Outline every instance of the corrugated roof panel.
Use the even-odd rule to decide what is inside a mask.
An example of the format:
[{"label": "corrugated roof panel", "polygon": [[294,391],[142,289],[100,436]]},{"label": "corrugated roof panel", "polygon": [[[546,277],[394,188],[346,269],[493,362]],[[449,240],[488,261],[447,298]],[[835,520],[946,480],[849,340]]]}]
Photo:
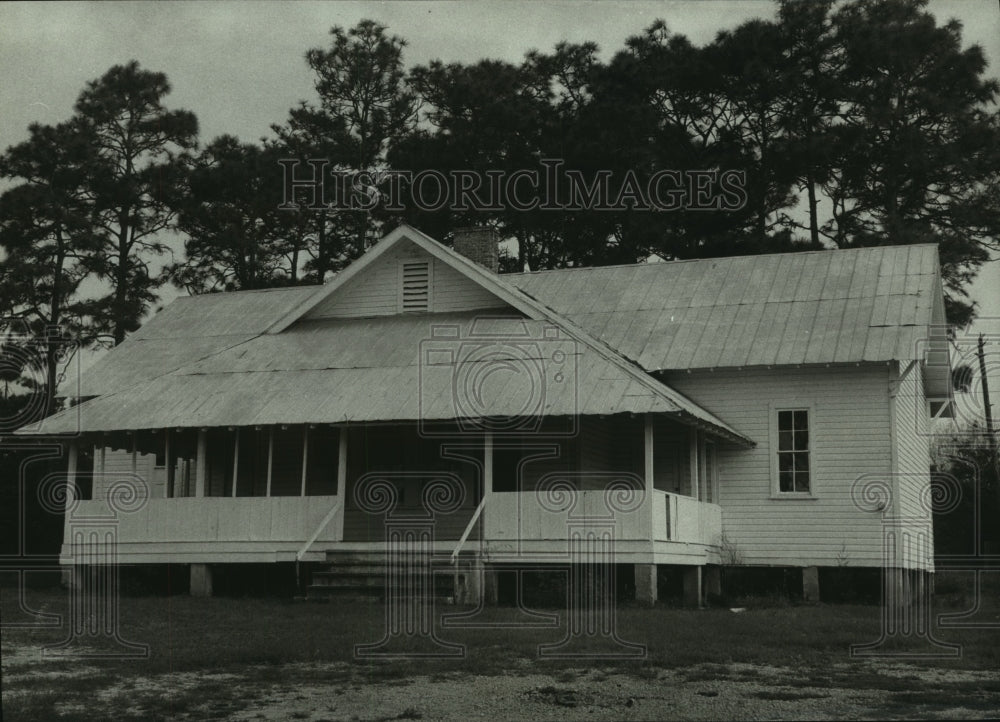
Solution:
[{"label": "corrugated roof panel", "polygon": [[833,361],[838,362],[861,361],[869,329],[868,320],[870,314],[869,299],[847,298],[842,323],[837,335],[836,350],[833,357]]},{"label": "corrugated roof panel", "polygon": [[[552,340],[544,338],[545,321],[507,320],[525,327],[530,337],[509,343],[501,338],[485,357],[474,355],[482,348],[471,342],[474,318],[457,314],[450,317],[461,330],[456,341],[437,341],[442,350],[454,353],[433,359],[420,355],[428,335],[427,318],[402,315],[384,323],[368,319],[316,321],[297,324],[281,334],[260,336],[217,356],[137,385],[127,392],[107,394],[43,422],[42,433],[75,432],[78,412],[85,431],[202,426],[453,418],[462,415],[515,415],[525,412],[525,401],[544,387],[545,413],[561,415],[629,412],[688,413],[726,428],[722,422],[648,376],[642,381],[613,358],[570,339]],[[373,330],[382,337],[391,336],[397,351],[387,355],[379,344],[371,343]],[[504,364],[507,359],[526,360],[525,364]],[[568,360],[553,351],[557,349],[571,355]],[[467,393],[464,404],[455,394]]]},{"label": "corrugated roof panel", "polygon": [[675,366],[675,364],[688,364],[692,354],[697,350],[699,342],[704,331],[704,325],[712,309],[707,307],[685,309],[683,316],[675,315],[681,321],[666,352],[663,361],[665,368],[687,368],[687,366]]},{"label": "corrugated roof panel", "polygon": [[[936,288],[936,248],[926,245],[685,261],[632,266],[507,275],[503,282],[519,288],[649,370],[730,366],[889,360],[909,348],[930,322]],[[281,334],[259,336],[316,294],[316,286],[179,298],[84,374],[84,392],[108,393],[185,369],[190,380],[207,373],[218,379],[244,374],[258,383],[263,371],[298,373],[331,368],[346,372],[374,370],[399,382],[416,364],[423,344],[432,338],[432,323],[449,321],[447,314],[358,320],[350,326],[323,327],[300,321]],[[373,388],[339,390],[331,398],[366,398],[377,407],[412,408],[411,397],[383,395]],[[166,403],[201,418],[215,396],[181,397]],[[250,394],[277,392],[274,380],[264,387],[245,386]],[[262,414],[282,401],[272,397]],[[303,391],[310,404],[324,403]],[[448,404],[444,394],[433,404]]]},{"label": "corrugated roof panel", "polygon": [[766,302],[777,273],[777,262],[769,262],[771,258],[755,257],[749,270],[750,278],[741,303],[762,303]]},{"label": "corrugated roof panel", "polygon": [[802,259],[795,259],[798,263],[797,274],[794,278],[789,278],[787,282],[792,294],[790,299],[801,302],[815,301],[820,298],[831,260],[825,259],[819,254],[802,254]]},{"label": "corrugated roof panel", "polygon": [[706,261],[706,266],[700,276],[700,281],[689,299],[689,305],[693,307],[712,307],[716,305],[724,284],[728,269],[728,264],[717,260]]},{"label": "corrugated roof panel", "polygon": [[692,307],[691,301],[701,282],[705,267],[687,260],[676,264],[668,273],[671,282],[665,285],[656,303],[651,303],[651,297],[646,298],[646,308],[659,308]]},{"label": "corrugated roof panel", "polygon": [[830,260],[828,271],[821,290],[818,297],[823,300],[836,299],[842,299],[847,297],[854,270],[856,254],[835,254],[834,258]]},{"label": "corrugated roof panel", "polygon": [[784,332],[778,344],[776,358],[787,359],[789,363],[798,364],[804,363],[808,346],[811,341],[819,304],[816,300],[791,304],[788,321]]},{"label": "corrugated roof panel", "polygon": [[727,345],[727,341],[731,336],[731,331],[739,306],[714,306],[705,322],[702,338],[690,363],[695,367],[716,367],[722,365],[720,359]]},{"label": "corrugated roof panel", "polygon": [[765,318],[760,327],[760,334],[752,341],[748,359],[748,365],[772,365],[778,357],[779,340],[783,338],[791,311],[792,304],[785,302],[764,303],[764,312]]},{"label": "corrugated roof panel", "polygon": [[891,297],[886,295],[877,295],[870,299],[870,311],[867,325],[872,328],[881,328],[887,325],[889,309]]},{"label": "corrugated roof panel", "polygon": [[635,322],[637,313],[630,313],[628,314],[617,314],[615,320],[615,324],[609,324],[605,329],[600,338],[604,342],[613,348],[620,348],[624,339],[628,338],[629,330]]},{"label": "corrugated roof panel", "polygon": [[801,270],[803,258],[798,258],[799,254],[785,254],[777,257],[776,275],[771,284],[767,297],[767,302],[795,301],[795,293]]},{"label": "corrugated roof panel", "polygon": [[864,250],[868,252],[856,252],[851,255],[856,255],[856,263],[848,294],[848,298],[858,298],[874,296],[876,292],[880,266],[881,266],[881,255],[878,248]]},{"label": "corrugated roof panel", "polygon": [[818,303],[816,316],[813,323],[811,334],[803,362],[808,364],[829,362],[836,356],[839,331],[843,322],[844,315],[848,302],[846,298],[824,299]]},{"label": "corrugated roof panel", "polygon": [[632,314],[634,320],[630,327],[627,335],[618,345],[614,346],[623,356],[634,362],[638,362],[643,353],[645,343],[652,337],[655,328],[661,316],[661,312],[655,311],[642,311]]},{"label": "corrugated roof panel", "polygon": [[[773,363],[796,363],[803,357],[818,363],[862,360],[868,343],[868,325],[928,324],[932,307],[924,300],[933,298],[935,247],[925,245],[876,247],[839,251],[682,261],[626,267],[632,274],[619,276],[626,285],[610,316],[580,315],[578,322],[587,330],[631,355],[638,348],[641,365],[646,369],[693,368],[715,356],[721,342],[725,362],[750,364],[763,356],[762,347],[784,349],[773,358]],[[780,322],[765,311],[766,301],[783,299],[796,306],[813,300],[841,301],[842,314],[824,312],[822,323],[838,323],[837,329],[802,328],[808,316],[790,312]],[[718,293],[712,307],[734,306],[756,308],[755,317],[738,312],[728,330],[715,323],[711,332],[699,336],[688,326],[705,322],[696,314],[686,314],[682,308],[703,302],[713,292]],[[650,326],[645,320],[622,334],[621,327],[639,310],[659,308],[661,318]],[[553,297],[552,308],[574,319],[576,310]],[[761,322],[749,332],[742,319],[758,317]],[[593,269],[606,274],[621,273],[619,269]],[[544,283],[533,289],[545,297]],[[806,329],[809,333],[805,349],[801,348]],[[635,338],[636,334],[646,334],[648,325],[650,338]],[[817,333],[822,337],[818,344],[812,340]],[[703,343],[708,345],[708,353],[699,349]],[[718,274],[724,271],[721,287]],[[881,342],[871,348],[883,349]]]},{"label": "corrugated roof panel", "polygon": [[729,259],[727,265],[727,273],[723,285],[718,294],[716,301],[716,305],[732,305],[739,304],[743,299],[751,278],[751,271],[757,260],[753,257],[748,257],[745,264],[736,263]]},{"label": "corrugated roof panel", "polygon": [[661,368],[669,349],[674,345],[676,337],[684,323],[690,309],[665,309],[657,314],[657,320],[653,327],[641,353],[639,363],[643,368],[652,369]]},{"label": "corrugated roof panel", "polygon": [[[659,273],[649,274],[649,280],[644,282],[640,281],[640,274],[635,273],[626,284],[621,293],[615,301],[613,306],[609,305],[605,310],[612,312],[630,312],[636,310],[643,310],[647,307],[642,303],[648,294],[658,296],[662,293],[660,286],[666,282],[664,275]],[[654,266],[663,264],[650,264]]]},{"label": "corrugated roof panel", "polygon": [[746,365],[753,339],[757,336],[764,314],[764,304],[744,304],[736,307],[737,311],[733,324],[720,356],[719,366],[740,367]]}]

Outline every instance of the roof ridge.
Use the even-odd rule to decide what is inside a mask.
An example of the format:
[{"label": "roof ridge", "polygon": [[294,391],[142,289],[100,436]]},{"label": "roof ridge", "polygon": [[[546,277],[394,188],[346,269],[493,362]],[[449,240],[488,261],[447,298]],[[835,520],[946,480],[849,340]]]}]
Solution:
[{"label": "roof ridge", "polygon": [[880,249],[909,249],[917,247],[925,247],[938,248],[936,243],[920,243],[910,244],[854,247],[848,248],[818,249],[786,252],[734,254],[734,255],[679,259],[596,266],[581,266],[531,271],[524,271],[499,274],[505,277],[534,275],[548,273],[556,273],[572,271],[588,271],[623,268],[654,268],[677,264],[755,258],[785,256],[800,256],[831,253],[869,251]]},{"label": "roof ridge", "polygon": [[223,291],[213,291],[202,293],[179,295],[174,298],[170,303],[185,299],[207,298],[262,293],[266,293],[296,290],[314,290],[325,284],[298,284],[291,286],[280,286],[267,288],[251,289],[242,289]]}]

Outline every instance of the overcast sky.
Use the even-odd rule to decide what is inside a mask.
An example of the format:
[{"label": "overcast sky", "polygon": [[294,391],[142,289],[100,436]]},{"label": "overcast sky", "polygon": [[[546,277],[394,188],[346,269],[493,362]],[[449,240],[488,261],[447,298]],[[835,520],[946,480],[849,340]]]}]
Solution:
[{"label": "overcast sky", "polygon": [[[71,116],[73,103],[86,82],[102,75],[110,67],[136,58],[145,69],[165,72],[174,87],[167,106],[194,110],[200,121],[202,142],[226,132],[251,142],[270,134],[269,125],[285,121],[289,109],[302,99],[313,100],[312,76],[302,57],[308,48],[328,46],[331,25],[352,26],[365,17],[379,21],[407,40],[406,64],[422,64],[434,59],[469,62],[485,57],[519,61],[528,49],[549,50],[560,40],[597,42],[607,57],[658,17],[665,19],[674,32],[685,34],[698,45],[710,41],[718,30],[734,27],[751,16],[773,17],[775,5],[769,0],[679,0],[671,2],[532,2],[158,2],[0,3],[0,150],[26,138],[29,122],[56,124]],[[997,0],[931,0],[930,7],[941,23],[953,17],[963,21],[965,42],[983,46],[990,61],[990,74],[1000,78],[1000,11]],[[992,263],[972,289],[984,318],[1000,318],[1000,263]],[[976,327],[1000,335],[1000,322]]]}]

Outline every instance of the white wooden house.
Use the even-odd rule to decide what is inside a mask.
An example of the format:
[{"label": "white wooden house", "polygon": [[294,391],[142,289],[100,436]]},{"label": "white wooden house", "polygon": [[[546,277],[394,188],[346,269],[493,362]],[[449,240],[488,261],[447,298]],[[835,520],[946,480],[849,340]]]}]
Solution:
[{"label": "white wooden house", "polygon": [[[937,248],[921,245],[739,257],[497,275],[497,247],[487,231],[457,232],[453,250],[404,224],[325,285],[178,298],[83,375],[79,404],[22,433],[68,436],[75,497],[70,502],[61,561],[72,566],[94,561],[75,540],[74,520],[108,512],[108,489],[139,477],[145,502],[116,514],[117,553],[120,564],[191,564],[192,592],[211,593],[211,571],[220,565],[294,561],[331,564],[313,580],[337,585],[336,565],[384,553],[391,533],[423,518],[431,556],[455,563],[460,587],[474,596],[496,569],[573,561],[572,540],[599,538],[633,576],[638,599],[656,600],[658,568],[680,567],[690,593],[716,585],[720,564],[803,568],[807,595],[816,595],[818,568],[842,565],[933,572],[928,516],[922,504],[930,486],[928,420],[948,412],[951,389]],[[446,497],[429,518],[429,485]],[[396,497],[392,511],[379,506],[389,488]],[[886,559],[886,534],[902,534]]]}]

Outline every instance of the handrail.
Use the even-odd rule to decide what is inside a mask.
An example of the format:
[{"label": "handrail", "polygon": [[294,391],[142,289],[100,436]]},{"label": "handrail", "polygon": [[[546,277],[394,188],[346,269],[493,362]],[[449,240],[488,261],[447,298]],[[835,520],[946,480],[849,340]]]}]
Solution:
[{"label": "handrail", "polygon": [[454,550],[451,556],[451,564],[456,564],[460,552],[468,538],[473,527],[482,513],[488,495],[484,495],[472,516]]},{"label": "handrail", "polygon": [[310,538],[296,554],[296,560],[300,562],[312,546],[326,527],[330,523],[340,506],[340,499],[338,498]]}]

